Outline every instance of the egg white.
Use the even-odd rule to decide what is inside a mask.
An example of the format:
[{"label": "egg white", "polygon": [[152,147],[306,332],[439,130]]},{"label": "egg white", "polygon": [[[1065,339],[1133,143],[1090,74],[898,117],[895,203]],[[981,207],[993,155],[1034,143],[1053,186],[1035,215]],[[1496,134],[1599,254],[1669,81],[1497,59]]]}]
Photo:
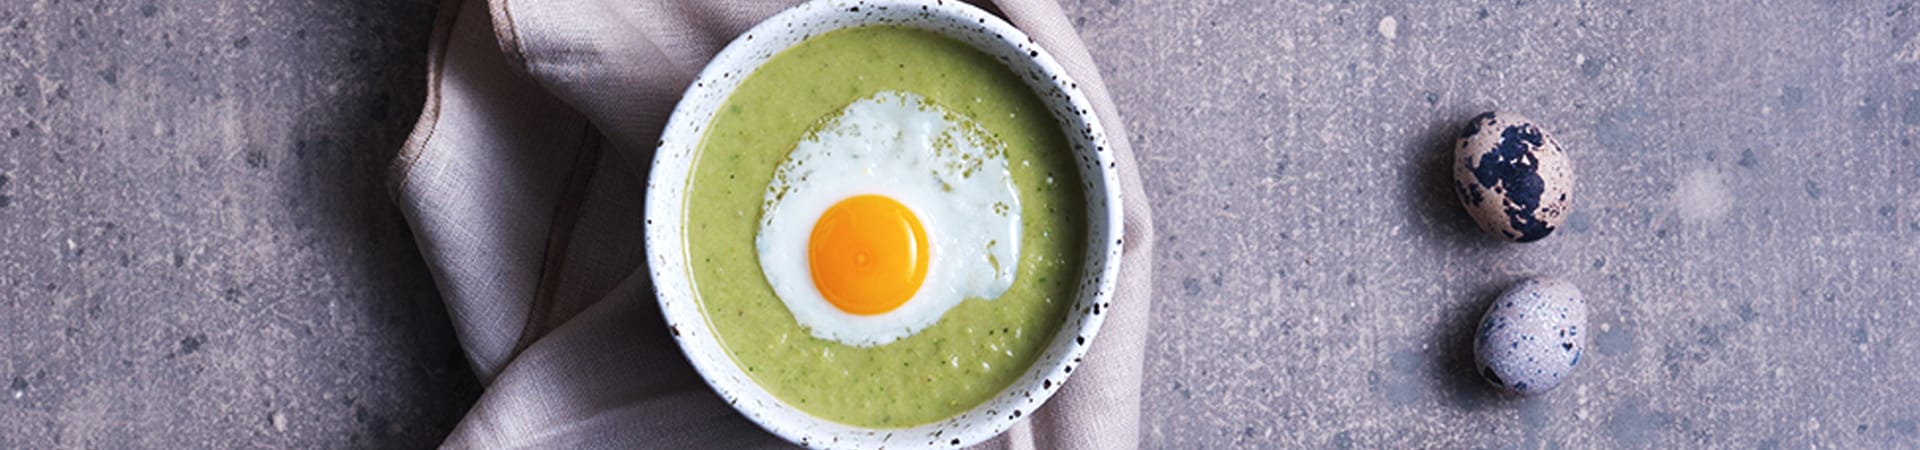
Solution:
[{"label": "egg white", "polygon": [[[862,347],[882,345],[910,336],[936,323],[948,310],[969,298],[993,300],[1010,288],[1016,276],[1021,226],[1018,196],[1007,166],[1005,146],[969,118],[948,111],[913,93],[883,92],[855,101],[802,140],[777,169],[767,191],[756,247],[765,278],[799,323],[816,337]],[[916,215],[929,237],[928,273],[918,290],[899,308],[877,315],[848,314],[827,301],[812,281],[807,248],[815,224],[828,208],[847,198],[867,194],[882,195],[901,203]]]}]

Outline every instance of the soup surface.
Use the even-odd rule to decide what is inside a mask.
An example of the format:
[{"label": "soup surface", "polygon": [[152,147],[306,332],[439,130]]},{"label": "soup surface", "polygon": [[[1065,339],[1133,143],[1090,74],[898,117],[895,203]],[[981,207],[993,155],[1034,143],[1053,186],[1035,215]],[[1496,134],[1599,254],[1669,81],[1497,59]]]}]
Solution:
[{"label": "soup surface", "polygon": [[[689,187],[686,223],[691,272],[701,306],[721,342],[739,366],[777,398],[812,415],[850,425],[885,428],[914,426],[949,418],[987,400],[1021,376],[1064,322],[1083,259],[1087,208],[1069,145],[1053,117],[1033,91],[1003,64],[965,44],[931,32],[897,27],[876,26],[840,30],[813,37],[773,57],[744,80],[720,108],[703,139]],[[880,346],[859,347],[814,337],[794,319],[763,274],[755,244],[766,193],[776,169],[798,143],[854,102],[885,92],[909,93],[974,122],[1005,146],[1008,168],[1019,199],[1021,237],[1014,283],[998,299],[965,299],[924,330]]]}]

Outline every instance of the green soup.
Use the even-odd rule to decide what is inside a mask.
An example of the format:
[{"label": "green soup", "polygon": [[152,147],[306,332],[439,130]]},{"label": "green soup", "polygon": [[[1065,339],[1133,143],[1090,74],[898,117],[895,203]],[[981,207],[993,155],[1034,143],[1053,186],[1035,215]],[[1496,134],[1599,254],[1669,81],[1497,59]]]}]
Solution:
[{"label": "green soup", "polygon": [[[724,348],[754,380],[784,402],[818,417],[857,426],[884,428],[915,426],[952,417],[991,398],[1027,370],[1066,318],[1083,257],[1086,225],[1085,202],[1069,145],[1050,112],[1030,88],[1001,62],[963,43],[929,32],[899,27],[873,26],[836,31],[813,37],[773,57],[744,80],[720,108],[701,144],[689,189],[686,222],[691,272],[699,301]],[[816,338],[798,324],[763,276],[755,245],[765,192],[776,168],[803,137],[853,102],[883,91],[912,92],[951,112],[968,116],[1005,145],[1008,164],[1019,195],[1023,232],[1015,283],[998,299],[968,299],[945,313],[936,324],[908,337],[884,345],[862,348]]]}]

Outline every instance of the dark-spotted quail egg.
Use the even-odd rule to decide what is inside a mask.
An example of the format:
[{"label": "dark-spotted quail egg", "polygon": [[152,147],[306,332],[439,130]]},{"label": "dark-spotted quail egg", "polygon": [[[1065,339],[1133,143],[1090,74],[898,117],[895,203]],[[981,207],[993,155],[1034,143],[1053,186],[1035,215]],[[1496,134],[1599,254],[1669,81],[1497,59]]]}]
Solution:
[{"label": "dark-spotted quail egg", "polygon": [[1456,194],[1481,229],[1511,241],[1530,242],[1544,238],[1560,225],[1569,212],[1575,180],[1571,161],[1560,145],[1544,130],[1523,117],[1508,113],[1488,112],[1474,118],[1457,141],[1453,160]]},{"label": "dark-spotted quail egg", "polygon": [[1502,294],[1487,311],[1479,324],[1474,341],[1476,370],[1492,385],[1506,392],[1528,396],[1547,392],[1562,383],[1580,362],[1585,348],[1587,309],[1582,293],[1571,283],[1553,278],[1534,278],[1521,281]]}]

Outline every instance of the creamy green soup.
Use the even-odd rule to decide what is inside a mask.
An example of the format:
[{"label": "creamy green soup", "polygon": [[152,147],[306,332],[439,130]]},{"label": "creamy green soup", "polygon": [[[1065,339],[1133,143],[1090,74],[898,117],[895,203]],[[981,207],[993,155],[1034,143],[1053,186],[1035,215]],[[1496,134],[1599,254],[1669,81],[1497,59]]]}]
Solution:
[{"label": "creamy green soup", "polygon": [[[946,419],[987,400],[1024,373],[1065,320],[1082,260],[1086,224],[1085,203],[1069,145],[1052,116],[1032,90],[999,61],[960,42],[929,32],[897,27],[874,26],[837,31],[813,37],[777,55],[751,74],[720,108],[701,144],[689,189],[686,222],[691,271],[699,301],[723,346],[748,374],[780,400],[816,416],[858,427],[907,427]],[[856,100],[884,91],[912,92],[953,113],[968,116],[1003,143],[1019,197],[1023,228],[1015,283],[998,299],[968,299],[950,310],[934,325],[899,341],[863,348],[815,338],[799,325],[765,279],[754,245],[765,193],[777,166],[806,134]]]}]

